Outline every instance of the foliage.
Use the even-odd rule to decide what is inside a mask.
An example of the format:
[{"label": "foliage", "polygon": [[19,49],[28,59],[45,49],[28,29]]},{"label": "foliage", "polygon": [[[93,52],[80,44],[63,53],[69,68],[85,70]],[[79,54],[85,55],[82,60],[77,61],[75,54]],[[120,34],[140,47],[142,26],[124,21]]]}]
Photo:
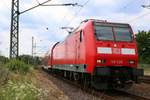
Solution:
[{"label": "foliage", "polygon": [[139,57],[140,59],[138,60],[142,63],[150,63],[150,31],[146,32],[147,31],[139,31],[137,35],[136,33],[136,38],[138,49]]},{"label": "foliage", "polygon": [[48,94],[47,91],[45,91],[36,87],[36,86],[31,83],[24,81],[25,82],[19,81],[12,81],[10,80],[7,84],[2,87],[1,86],[0,96],[0,100],[38,100],[40,98],[45,100],[48,98],[46,98]]},{"label": "foliage", "polygon": [[14,72],[16,73],[20,72],[19,73],[25,74],[30,70],[30,66],[22,61],[14,59],[12,59],[7,63],[5,65],[9,70]]},{"label": "foliage", "polygon": [[19,59],[20,60],[28,64],[36,66],[40,64],[41,64],[41,62],[40,57],[33,57],[29,55],[22,55],[18,57]]},{"label": "foliage", "polygon": [[7,63],[9,60],[7,57],[1,56],[0,57],[0,63],[3,64]]}]

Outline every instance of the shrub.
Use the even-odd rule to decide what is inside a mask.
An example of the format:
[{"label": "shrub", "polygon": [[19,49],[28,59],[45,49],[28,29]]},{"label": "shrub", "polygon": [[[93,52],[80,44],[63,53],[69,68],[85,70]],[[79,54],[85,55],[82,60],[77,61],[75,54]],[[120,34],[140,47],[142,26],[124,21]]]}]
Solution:
[{"label": "shrub", "polygon": [[25,74],[30,70],[30,66],[27,64],[21,61],[14,59],[11,60],[7,63],[5,65],[9,70],[14,72],[17,73],[19,73],[17,72]]},{"label": "shrub", "polygon": [[7,63],[9,60],[8,58],[0,55],[0,63],[3,64]]}]

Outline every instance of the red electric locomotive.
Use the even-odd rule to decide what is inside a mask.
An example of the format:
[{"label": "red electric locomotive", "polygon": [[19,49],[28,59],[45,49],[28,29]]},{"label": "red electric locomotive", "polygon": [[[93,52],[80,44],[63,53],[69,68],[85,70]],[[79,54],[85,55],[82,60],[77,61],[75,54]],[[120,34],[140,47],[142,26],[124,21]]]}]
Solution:
[{"label": "red electric locomotive", "polygon": [[49,68],[50,69],[57,70],[61,71],[64,75],[66,77],[72,77],[76,80],[86,80],[90,81],[91,85],[96,88],[101,89],[106,89],[116,87],[123,87],[130,86],[134,83],[138,83],[138,77],[143,75],[143,70],[141,69],[137,69],[138,59],[138,54],[137,50],[136,43],[133,32],[129,24],[115,23],[113,23],[105,21],[93,19],[83,21],[71,34],[70,33],[67,37],[63,42],[56,43],[53,47],[49,56],[48,62]]}]

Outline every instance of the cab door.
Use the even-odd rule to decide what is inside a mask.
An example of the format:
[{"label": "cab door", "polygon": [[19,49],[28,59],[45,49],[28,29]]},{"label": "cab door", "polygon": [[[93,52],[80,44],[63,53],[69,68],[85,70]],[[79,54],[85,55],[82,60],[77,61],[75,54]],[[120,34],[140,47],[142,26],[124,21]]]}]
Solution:
[{"label": "cab door", "polygon": [[82,30],[78,32],[77,31],[75,43],[76,53],[75,60],[76,58],[76,63],[79,64],[80,63],[80,59],[81,53],[80,55],[81,51],[81,47],[82,37]]}]

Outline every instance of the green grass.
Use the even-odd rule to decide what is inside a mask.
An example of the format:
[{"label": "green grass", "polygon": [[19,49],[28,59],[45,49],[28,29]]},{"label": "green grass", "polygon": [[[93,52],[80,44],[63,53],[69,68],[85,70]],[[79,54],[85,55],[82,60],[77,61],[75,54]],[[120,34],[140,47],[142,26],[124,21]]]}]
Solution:
[{"label": "green grass", "polygon": [[0,88],[1,92],[0,90],[0,100],[36,100],[40,98],[45,99],[43,100],[47,99],[46,96],[47,95],[46,92],[45,93],[43,92],[44,90],[41,89],[36,87],[33,83],[31,83],[24,81],[25,82],[19,81],[13,81],[9,80],[8,83]]},{"label": "green grass", "polygon": [[144,75],[150,75],[150,66],[148,67],[144,67]]},{"label": "green grass", "polygon": [[0,100],[47,100],[47,96],[48,94],[46,90],[43,90],[36,85],[37,81],[34,78],[34,73],[32,73],[33,69],[33,66],[27,64],[22,61],[16,60],[17,59],[12,59],[4,65],[0,66]]},{"label": "green grass", "polygon": [[10,76],[9,80],[6,80],[8,81],[4,83],[6,84],[0,85],[0,100],[49,100],[47,99],[48,97],[48,92],[45,90],[44,90],[37,85],[37,81],[34,77],[34,73],[30,72],[29,72],[26,74],[15,73],[9,72],[11,73]]}]

